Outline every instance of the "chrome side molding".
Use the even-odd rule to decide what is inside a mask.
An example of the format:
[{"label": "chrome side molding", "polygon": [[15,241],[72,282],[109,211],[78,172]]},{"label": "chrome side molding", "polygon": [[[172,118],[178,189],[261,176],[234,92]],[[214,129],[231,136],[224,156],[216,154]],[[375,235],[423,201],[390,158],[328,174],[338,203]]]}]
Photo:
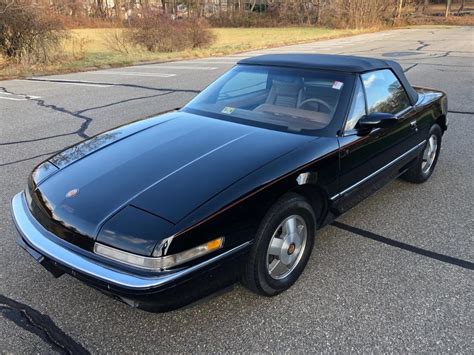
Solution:
[{"label": "chrome side molding", "polygon": [[331,201],[333,201],[357,187],[374,177],[385,170],[398,162],[414,151],[418,149],[423,146],[426,142],[426,140],[424,140],[403,154],[387,164],[381,168],[372,173],[356,183],[335,195],[330,198]]}]

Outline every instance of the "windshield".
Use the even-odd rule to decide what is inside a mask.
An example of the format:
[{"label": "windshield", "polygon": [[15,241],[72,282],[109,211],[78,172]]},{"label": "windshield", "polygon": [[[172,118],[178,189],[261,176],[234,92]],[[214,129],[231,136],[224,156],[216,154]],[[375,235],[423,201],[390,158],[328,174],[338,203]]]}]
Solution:
[{"label": "windshield", "polygon": [[185,110],[223,119],[236,120],[245,123],[257,123],[261,125],[278,126],[290,131],[321,130],[330,124],[337,110],[341,96],[345,90],[349,91],[347,83],[348,75],[340,73],[298,69],[292,68],[238,65],[220,78],[184,107]]}]

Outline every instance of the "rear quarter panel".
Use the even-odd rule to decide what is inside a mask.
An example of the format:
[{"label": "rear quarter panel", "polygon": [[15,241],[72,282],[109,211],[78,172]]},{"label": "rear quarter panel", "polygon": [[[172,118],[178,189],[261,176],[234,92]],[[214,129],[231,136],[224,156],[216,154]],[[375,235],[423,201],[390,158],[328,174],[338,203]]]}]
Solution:
[{"label": "rear quarter panel", "polygon": [[418,113],[418,117],[417,122],[422,134],[427,137],[430,126],[438,121],[440,123],[443,133],[447,128],[448,99],[446,93],[442,91],[434,89],[421,87],[414,87],[418,94],[418,99],[415,108]]}]

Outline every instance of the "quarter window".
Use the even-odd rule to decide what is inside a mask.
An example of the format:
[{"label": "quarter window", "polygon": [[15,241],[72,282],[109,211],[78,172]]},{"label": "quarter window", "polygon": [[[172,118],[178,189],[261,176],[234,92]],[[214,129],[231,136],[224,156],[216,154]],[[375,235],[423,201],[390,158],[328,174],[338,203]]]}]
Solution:
[{"label": "quarter window", "polygon": [[361,76],[366,93],[367,99],[367,105],[368,113],[379,112],[396,114],[410,106],[410,103],[407,95],[403,87],[391,70],[384,70],[374,71],[366,73]]},{"label": "quarter window", "polygon": [[348,131],[354,129],[359,120],[366,114],[366,106],[364,92],[361,84],[359,79],[357,79],[356,84],[356,91],[352,103],[349,115],[345,125],[345,131]]}]

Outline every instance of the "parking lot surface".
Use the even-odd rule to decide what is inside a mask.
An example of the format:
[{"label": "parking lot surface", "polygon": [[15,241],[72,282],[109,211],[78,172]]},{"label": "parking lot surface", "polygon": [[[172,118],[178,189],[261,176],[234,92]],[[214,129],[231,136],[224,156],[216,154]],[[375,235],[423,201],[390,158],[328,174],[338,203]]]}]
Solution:
[{"label": "parking lot surface", "polygon": [[[468,27],[435,27],[397,30],[210,58],[0,82],[0,352],[151,352],[166,351],[181,352],[241,351],[422,352],[473,353],[474,169],[473,139],[474,109],[474,30]],[[443,139],[441,154],[435,172],[427,183],[418,185],[396,180],[319,232],[310,262],[299,281],[289,290],[274,298],[258,297],[240,286],[185,309],[163,314],[146,313],[109,298],[68,276],[54,279],[18,246],[9,206],[11,197],[25,187],[27,176],[33,167],[53,153],[90,136],[122,124],[181,106],[241,58],[263,53],[281,52],[331,53],[381,57],[399,61],[412,84],[443,89],[449,96],[449,128]]]}]

